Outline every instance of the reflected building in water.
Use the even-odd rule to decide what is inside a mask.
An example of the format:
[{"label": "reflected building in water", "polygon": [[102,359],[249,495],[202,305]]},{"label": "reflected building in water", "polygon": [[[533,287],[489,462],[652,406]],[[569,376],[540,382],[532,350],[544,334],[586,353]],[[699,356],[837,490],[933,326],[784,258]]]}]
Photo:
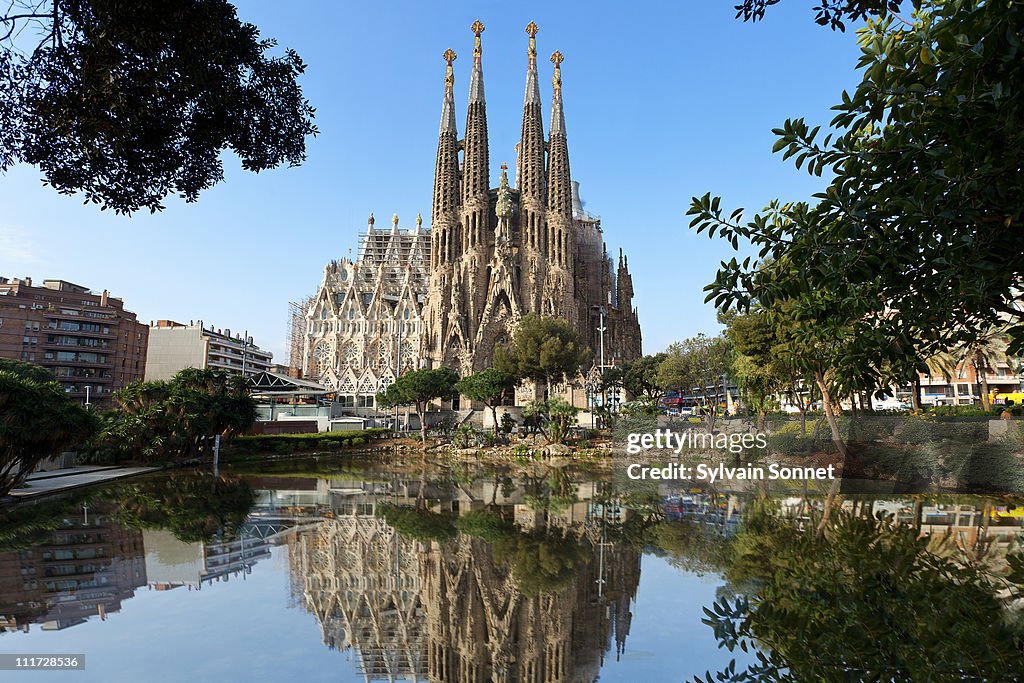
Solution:
[{"label": "reflected building in water", "polygon": [[243,579],[249,574],[256,563],[271,556],[270,544],[267,539],[253,533],[251,529],[244,529],[231,539],[217,539],[206,543],[198,541],[187,542],[179,540],[172,532],[161,529],[147,529],[143,531],[145,551],[145,563],[149,588],[155,590],[170,590],[181,587],[191,590],[200,590],[206,585],[239,577]]},{"label": "reflected building in water", "polygon": [[31,624],[41,624],[44,630],[58,630],[79,624],[94,616],[105,619],[108,614],[120,611],[122,602],[134,596],[135,590],[147,583],[145,556],[142,532],[119,525],[106,514],[83,507],[79,512],[67,515],[47,541],[31,548],[0,553],[0,632],[14,630],[28,631]]},{"label": "reflected building in water", "polygon": [[[624,650],[640,569],[640,551],[603,541],[600,519],[623,516],[620,506],[602,507],[584,499],[551,514],[526,505],[522,494],[499,495],[494,482],[477,482],[460,490],[432,490],[429,484],[411,481],[369,484],[321,479],[314,488],[299,484],[293,492],[265,492],[281,509],[321,516],[317,526],[294,533],[288,541],[293,582],[301,586],[303,607],[318,619],[327,646],[352,653],[366,680],[416,680],[469,683],[588,683],[597,680],[605,656],[614,648],[616,656]],[[584,549],[578,572],[552,593],[524,593],[511,565],[496,559],[491,543],[463,534],[450,541],[416,541],[396,532],[374,513],[378,502],[417,503],[436,511],[462,513],[481,508],[485,499],[507,520],[516,519],[521,529],[564,534]]]}]

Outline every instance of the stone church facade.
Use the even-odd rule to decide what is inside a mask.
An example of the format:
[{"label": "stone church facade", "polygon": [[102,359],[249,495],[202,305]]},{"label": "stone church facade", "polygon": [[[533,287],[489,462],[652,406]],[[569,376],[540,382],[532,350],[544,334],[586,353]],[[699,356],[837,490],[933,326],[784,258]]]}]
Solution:
[{"label": "stone church facade", "polygon": [[415,229],[400,229],[398,215],[393,217],[390,230],[377,230],[371,214],[366,232],[361,236],[359,254],[355,261],[346,258],[328,263],[316,295],[306,305],[304,325],[305,337],[301,362],[304,376],[316,379],[336,392],[343,405],[354,408],[373,408],[376,393],[385,389],[401,373],[419,367],[423,310],[426,302],[430,253],[429,234],[423,230],[422,219],[417,216]]},{"label": "stone church facade", "polygon": [[562,95],[561,53],[556,51],[551,58],[553,66],[550,132],[545,139],[537,63],[536,24],[528,24],[528,59],[520,141],[517,147],[515,183],[510,185],[506,166],[502,164],[498,188],[490,188],[490,161],[482,60],[482,23],[473,24],[474,46],[464,138],[458,138],[454,97],[454,52],[450,49],[443,54],[447,64],[435,172],[432,214],[430,280],[424,324],[422,354],[429,365],[452,367],[464,375],[490,367],[495,346],[509,341],[521,317],[530,313],[562,318],[575,327],[597,356],[600,340],[600,320],[604,311],[606,365],[627,363],[641,355],[641,336],[627,260],[620,254],[617,267],[607,255],[600,219],[584,212],[577,185],[572,182]]},{"label": "stone church facade", "polygon": [[292,365],[338,391],[340,399],[357,407],[371,407],[374,394],[389,385],[400,372],[419,367],[451,367],[464,376],[491,366],[495,346],[509,342],[521,317],[531,313],[567,319],[594,352],[594,365],[598,364],[603,319],[605,364],[620,366],[641,356],[641,334],[627,258],[619,251],[617,263],[608,255],[600,218],[585,211],[570,169],[561,80],[562,53],[554,52],[549,134],[545,137],[537,62],[536,25],[530,22],[525,94],[514,182],[509,181],[507,165],[501,165],[498,187],[490,188],[490,161],[482,60],[482,23],[473,24],[474,48],[464,137],[458,137],[454,95],[454,51],[445,51],[446,70],[435,172],[430,231],[425,231],[418,216],[415,230],[400,230],[396,216],[390,231],[375,230],[372,215],[356,261],[345,259],[327,264],[319,290],[305,309],[303,357]]}]

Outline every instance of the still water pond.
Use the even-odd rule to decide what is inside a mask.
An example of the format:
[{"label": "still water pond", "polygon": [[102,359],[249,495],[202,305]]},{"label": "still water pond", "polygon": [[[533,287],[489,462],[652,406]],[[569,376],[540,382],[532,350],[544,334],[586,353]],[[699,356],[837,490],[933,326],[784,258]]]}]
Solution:
[{"label": "still water pond", "polygon": [[[734,658],[738,670],[769,660],[768,668],[741,680],[868,680],[881,661],[894,663],[879,680],[1014,680],[1020,671],[1019,623],[1010,565],[1022,528],[1013,501],[972,497],[848,499],[836,508],[828,533],[815,537],[823,501],[810,497],[656,487],[632,488],[601,475],[560,470],[408,469],[322,461],[232,472],[222,478],[191,472],[150,477],[9,514],[0,535],[0,654],[85,654],[84,671],[0,674],[0,678],[90,681],[338,681],[395,680],[479,682],[686,681],[725,669]],[[749,640],[750,652],[720,648],[732,638]],[[887,536],[880,516],[913,533]],[[976,662],[960,665],[966,650]]]}]

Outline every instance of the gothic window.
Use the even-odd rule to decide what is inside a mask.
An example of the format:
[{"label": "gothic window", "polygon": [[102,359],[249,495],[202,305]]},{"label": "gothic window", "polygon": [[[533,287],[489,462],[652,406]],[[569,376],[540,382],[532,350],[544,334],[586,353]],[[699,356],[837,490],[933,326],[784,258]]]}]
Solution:
[{"label": "gothic window", "polygon": [[314,354],[316,365],[316,370],[318,375],[322,375],[330,368],[330,346],[327,341],[322,341],[315,346]]},{"label": "gothic window", "polygon": [[389,344],[384,341],[379,341],[377,344],[377,367],[382,370],[392,367],[394,359],[392,357],[392,352]]},{"label": "gothic window", "polygon": [[342,352],[342,364],[347,367],[358,368],[360,364],[358,351],[354,343],[349,342],[344,345]]},{"label": "gothic window", "polygon": [[326,320],[328,317],[328,312],[326,308],[322,308],[321,311],[321,320]]},{"label": "gothic window", "polygon": [[353,307],[348,310],[348,319],[350,320],[354,320],[356,316],[356,313]]},{"label": "gothic window", "polygon": [[401,368],[403,372],[414,369],[415,363],[415,352],[413,343],[410,341],[403,341],[401,344]]}]

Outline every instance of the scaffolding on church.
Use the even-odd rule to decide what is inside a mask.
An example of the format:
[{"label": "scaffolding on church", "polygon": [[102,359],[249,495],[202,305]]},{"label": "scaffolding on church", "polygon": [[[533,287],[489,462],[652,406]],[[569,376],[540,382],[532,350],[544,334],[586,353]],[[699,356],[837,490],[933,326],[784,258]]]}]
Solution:
[{"label": "scaffolding on church", "polygon": [[306,315],[314,297],[307,296],[298,301],[289,301],[288,306],[289,321],[286,333],[286,343],[289,350],[289,367],[293,374],[301,375],[303,366],[304,345],[307,331]]}]

